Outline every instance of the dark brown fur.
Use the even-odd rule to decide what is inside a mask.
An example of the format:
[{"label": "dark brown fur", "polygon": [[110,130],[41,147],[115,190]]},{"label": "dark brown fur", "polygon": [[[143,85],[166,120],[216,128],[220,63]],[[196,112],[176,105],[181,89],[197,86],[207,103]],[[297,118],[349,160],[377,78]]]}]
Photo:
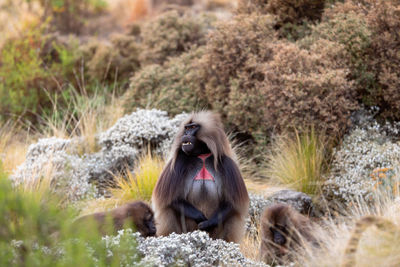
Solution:
[{"label": "dark brown fur", "polygon": [[[220,200],[228,203],[232,206],[234,211],[224,223],[210,233],[211,237],[224,239],[228,241],[239,242],[244,234],[244,228],[245,218],[248,212],[248,208],[249,200],[247,190],[242,177],[235,161],[236,158],[232,150],[219,116],[211,112],[203,111],[189,116],[187,120],[183,122],[173,144],[171,151],[171,157],[159,178],[153,193],[152,201],[155,212],[157,227],[157,235],[167,235],[173,232],[179,233],[196,230],[198,226],[193,220],[185,219],[185,227],[180,227],[182,220],[170,206],[173,201],[180,198],[184,198],[184,194],[183,190],[186,177],[190,167],[190,160],[182,154],[181,145],[181,141],[184,131],[184,126],[190,123],[196,123],[202,126],[195,136],[207,145],[213,157],[214,169],[221,174],[222,196]],[[202,207],[201,210],[207,218],[213,213],[216,207],[210,205],[207,207]],[[193,201],[191,204],[196,205]]]},{"label": "dark brown fur", "polygon": [[135,201],[106,212],[99,212],[83,216],[77,219],[75,223],[81,225],[88,224],[94,221],[97,224],[99,232],[104,235],[107,234],[116,234],[120,230],[126,228],[132,228],[140,233],[143,237],[151,236],[155,236],[155,230],[154,215],[152,210],[149,205],[141,201]]},{"label": "dark brown fur", "polygon": [[[276,263],[282,264],[286,260],[290,259],[292,253],[297,251],[303,247],[307,243],[317,246],[317,242],[313,234],[313,225],[309,218],[301,214],[288,205],[282,204],[274,204],[265,210],[261,218],[261,235],[260,256],[262,260],[269,264]],[[274,231],[277,231],[285,236],[286,242],[283,244],[277,244],[274,239]]]}]

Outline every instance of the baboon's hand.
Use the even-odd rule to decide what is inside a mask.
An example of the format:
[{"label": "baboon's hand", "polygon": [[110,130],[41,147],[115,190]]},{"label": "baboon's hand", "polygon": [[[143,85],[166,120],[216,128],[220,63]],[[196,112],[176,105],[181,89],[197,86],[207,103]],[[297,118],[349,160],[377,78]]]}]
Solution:
[{"label": "baboon's hand", "polygon": [[211,220],[207,220],[205,221],[204,221],[198,224],[198,228],[201,230],[205,231],[209,231],[217,225]]},{"label": "baboon's hand", "polygon": [[208,220],[202,212],[200,212],[198,216],[195,220],[197,223],[201,223]]}]

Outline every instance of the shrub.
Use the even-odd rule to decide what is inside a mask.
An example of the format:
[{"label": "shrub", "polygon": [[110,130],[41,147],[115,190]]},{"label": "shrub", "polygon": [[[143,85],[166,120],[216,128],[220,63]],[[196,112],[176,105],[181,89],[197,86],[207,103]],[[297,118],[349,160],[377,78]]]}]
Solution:
[{"label": "shrub", "polygon": [[271,16],[243,16],[237,16],[234,20],[220,23],[215,30],[210,35],[201,63],[203,79],[205,82],[205,95],[208,103],[210,103],[211,107],[222,114],[227,125],[231,128],[236,128],[240,131],[254,132],[260,128],[263,115],[260,111],[265,104],[261,85],[264,78],[262,64],[272,58],[272,42],[274,42],[273,19]]},{"label": "shrub", "polygon": [[201,91],[201,79],[196,61],[203,55],[203,48],[195,49],[183,54],[180,57],[172,58],[162,65],[150,65],[146,66],[133,77],[130,82],[130,87],[124,97],[126,109],[129,111],[137,107],[152,107],[167,111],[173,115],[183,112],[188,112],[208,106]]},{"label": "shrub", "polygon": [[[362,18],[366,25],[360,25],[361,27],[356,29],[356,33],[368,33],[364,39],[359,39],[364,49],[361,54],[361,58],[356,61],[355,68],[352,72],[354,78],[359,84],[359,96],[363,103],[369,106],[379,106],[383,117],[396,119],[400,118],[399,94],[400,74],[398,66],[400,61],[400,57],[398,51],[400,46],[398,29],[400,24],[400,3],[396,0],[383,1],[367,0],[361,2],[349,0],[344,3],[338,3],[331,9],[327,10],[325,16],[329,19],[333,19],[340,16],[340,13],[345,13],[341,16],[354,17],[357,16]],[[359,30],[367,27],[367,31]],[[352,30],[348,30],[350,35]],[[348,24],[347,28],[352,26]],[[358,57],[359,53],[354,55]]]},{"label": "shrub", "polygon": [[325,0],[269,0],[267,10],[271,13],[276,15],[281,24],[288,23],[298,23],[305,19],[312,21],[320,19],[325,5]]},{"label": "shrub", "polygon": [[49,1],[43,0],[37,0],[31,2],[38,2],[42,6],[44,10],[43,15],[44,18],[51,17],[52,19],[52,25],[55,29],[55,30],[65,34],[72,33],[79,34],[85,24],[85,19],[90,15],[96,14],[101,11],[107,6],[107,2],[103,0],[53,0]]},{"label": "shrub", "polygon": [[364,101],[364,103],[370,102],[367,98],[367,94],[365,93],[378,86],[374,74],[368,66],[368,61],[369,57],[367,52],[371,45],[372,33],[368,26],[365,16],[355,12],[351,11],[347,13],[337,13],[329,15],[329,19],[325,20],[319,24],[312,27],[312,33],[307,37],[299,41],[299,44],[304,47],[326,40],[342,45],[347,54],[339,60],[349,67],[351,72],[348,78],[354,81],[358,94]]},{"label": "shrub", "polygon": [[[358,106],[352,84],[346,79],[349,72],[349,69],[333,65],[330,57],[335,57],[338,51],[334,48],[326,54],[320,54],[320,51],[314,51],[310,52],[300,49],[295,44],[282,44],[274,46],[274,52],[275,56],[266,68],[264,86],[264,96],[266,100],[264,111],[264,119],[265,127],[270,130],[274,129],[280,131],[285,129],[289,126],[300,127],[304,127],[308,125],[315,125],[317,130],[322,130],[327,131],[328,135],[339,136],[344,133],[349,123],[349,118],[351,111],[355,110]],[[333,54],[328,54],[333,51]]]},{"label": "shrub", "polygon": [[262,141],[263,136],[268,136],[274,130],[280,132],[291,126],[305,126],[313,124],[320,130],[326,131],[334,136],[343,134],[348,124],[348,119],[351,111],[357,108],[357,103],[352,85],[347,79],[349,71],[345,64],[340,62],[340,57],[346,54],[342,47],[326,42],[312,47],[311,51],[301,49],[294,44],[276,40],[273,31],[273,19],[269,16],[262,16],[253,15],[238,17],[233,21],[219,25],[211,35],[202,62],[205,84],[205,93],[208,103],[222,114],[231,129],[248,132]]},{"label": "shrub", "polygon": [[[362,200],[369,203],[374,200],[375,194],[374,189],[383,189],[387,190],[386,186],[390,186],[389,191],[396,191],[394,182],[398,182],[398,163],[400,159],[400,145],[390,136],[399,131],[399,123],[382,125],[368,117],[360,119],[365,122],[355,127],[344,139],[342,144],[334,151],[331,172],[324,187],[324,194],[329,200],[333,200],[346,206],[351,202]],[[376,178],[377,173],[381,173],[387,168],[393,169],[386,173],[386,177],[385,181]],[[395,174],[397,179],[392,179]],[[385,178],[382,175],[377,178]]]},{"label": "shrub", "polygon": [[372,105],[379,105],[382,109],[382,116],[396,119],[400,119],[400,52],[400,35],[399,31],[400,25],[400,2],[396,0],[384,1],[372,2],[371,9],[367,16],[368,23],[373,33],[373,36],[369,52],[370,60],[369,64],[380,86],[374,89],[369,92]]},{"label": "shrub", "polygon": [[237,13],[242,14],[249,14],[253,13],[264,14],[271,14],[275,16],[276,21],[275,28],[279,30],[280,37],[284,37],[291,40],[295,40],[300,39],[309,33],[309,23],[320,19],[325,5],[326,0],[240,0],[237,9]]},{"label": "shrub", "polygon": [[35,121],[37,115],[47,110],[51,107],[51,99],[54,95],[59,94],[63,91],[62,84],[72,76],[74,64],[78,55],[74,47],[75,43],[72,40],[68,46],[54,34],[47,34],[47,28],[46,24],[41,25],[33,24],[25,29],[21,35],[7,40],[1,49],[0,66],[0,100],[2,104],[0,108],[0,119],[5,119],[11,117],[25,116],[33,121]]},{"label": "shrub", "polygon": [[272,145],[271,151],[268,157],[266,172],[267,176],[273,181],[310,195],[318,195],[322,193],[321,189],[324,182],[326,172],[328,168],[328,145],[324,136],[315,132],[314,128],[299,133],[296,129],[293,135],[280,135]]},{"label": "shrub", "polygon": [[238,6],[236,12],[239,14],[249,14],[253,13],[266,14],[268,13],[268,4],[269,0],[239,0],[238,2]]},{"label": "shrub", "polygon": [[187,51],[194,46],[200,46],[206,43],[206,35],[211,25],[213,18],[203,15],[198,15],[194,16],[187,14],[179,15],[178,11],[169,11],[144,24],[141,30],[142,48],[141,46],[142,58],[144,62],[149,64],[153,63],[160,64],[166,61],[168,58],[177,56]]},{"label": "shrub", "polygon": [[111,37],[111,42],[109,45],[98,40],[94,40],[85,45],[81,48],[85,62],[85,66],[90,80],[93,82],[102,82],[108,84],[113,84],[118,83],[122,85],[127,81],[140,66],[139,59],[139,49],[135,37],[127,35],[115,35]]}]

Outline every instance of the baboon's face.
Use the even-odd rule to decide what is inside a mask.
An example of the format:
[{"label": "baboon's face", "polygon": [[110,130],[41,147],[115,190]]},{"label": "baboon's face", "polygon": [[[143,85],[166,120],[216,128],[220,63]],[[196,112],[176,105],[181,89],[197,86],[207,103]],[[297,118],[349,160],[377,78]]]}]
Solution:
[{"label": "baboon's face", "polygon": [[142,204],[135,213],[141,215],[139,216],[134,216],[132,217],[134,225],[136,226],[136,230],[141,233],[141,235],[145,237],[149,236],[153,236],[156,234],[156,230],[153,211],[146,205]]},{"label": "baboon's face", "polygon": [[194,156],[209,152],[209,151],[205,143],[200,140],[196,136],[201,127],[199,124],[195,123],[189,123],[184,126],[184,131],[181,140],[181,148],[184,153],[188,155],[194,155]]}]

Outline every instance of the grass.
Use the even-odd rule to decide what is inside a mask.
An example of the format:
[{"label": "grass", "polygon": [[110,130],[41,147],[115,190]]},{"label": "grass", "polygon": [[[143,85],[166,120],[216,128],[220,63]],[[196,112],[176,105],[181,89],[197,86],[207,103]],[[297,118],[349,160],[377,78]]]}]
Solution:
[{"label": "grass", "polygon": [[14,123],[9,121],[3,124],[3,126],[0,122],[0,159],[3,163],[3,167],[5,172],[9,174],[19,165],[25,160],[24,156],[28,149],[30,143],[34,142],[35,138],[23,129],[18,123]]},{"label": "grass", "polygon": [[[313,250],[309,249],[305,254],[298,257],[296,262],[301,266],[342,266],[344,257],[344,252],[349,239],[353,232],[355,223],[362,217],[368,215],[378,216],[399,226],[400,218],[400,202],[398,196],[394,197],[390,192],[379,191],[379,200],[374,206],[370,206],[366,202],[362,201],[355,203],[348,216],[339,218],[336,220],[328,219],[324,220],[323,226],[319,235],[320,240],[323,240],[323,246],[317,250]],[[374,226],[368,228],[361,234],[361,238],[355,253],[356,262],[355,266],[399,266],[400,262],[400,230],[393,232],[392,229],[381,229]]]},{"label": "grass", "polygon": [[286,134],[278,137],[271,147],[271,152],[267,157],[267,166],[265,171],[267,176],[274,182],[311,195],[318,195],[320,192],[320,188],[323,183],[324,175],[327,170],[327,144],[323,135],[318,135],[312,127],[310,130],[300,134],[296,129],[293,135]]},{"label": "grass", "polygon": [[68,103],[67,107],[59,108],[59,99],[52,99],[53,108],[52,113],[44,117],[43,135],[47,137],[54,136],[61,138],[69,138],[78,137],[83,139],[85,145],[82,149],[82,153],[88,153],[97,152],[99,148],[97,142],[96,135],[101,132],[111,127],[124,113],[120,100],[116,97],[114,92],[110,94],[108,88],[97,88],[93,94],[89,94],[84,87],[79,90],[72,88],[69,90],[68,99],[63,99],[62,103]]},{"label": "grass", "polygon": [[114,176],[117,182],[117,188],[110,188],[112,196],[113,197],[91,200],[81,203],[81,210],[80,215],[85,215],[97,212],[109,210],[133,200],[142,200],[150,203],[152,193],[158,178],[164,166],[164,161],[157,156],[153,156],[150,152],[140,157],[137,165],[133,172],[127,170],[125,175]]},{"label": "grass", "polygon": [[150,201],[152,193],[158,178],[164,166],[164,162],[160,157],[154,156],[149,152],[147,154],[141,157],[138,161],[139,162],[136,168],[133,173],[128,171],[125,177],[120,176],[116,177],[117,183],[117,188],[112,190],[112,193],[115,198],[125,200],[138,199],[148,201]]}]

